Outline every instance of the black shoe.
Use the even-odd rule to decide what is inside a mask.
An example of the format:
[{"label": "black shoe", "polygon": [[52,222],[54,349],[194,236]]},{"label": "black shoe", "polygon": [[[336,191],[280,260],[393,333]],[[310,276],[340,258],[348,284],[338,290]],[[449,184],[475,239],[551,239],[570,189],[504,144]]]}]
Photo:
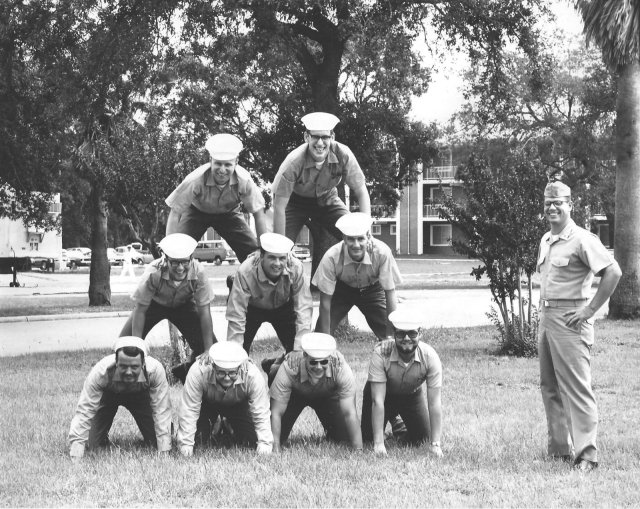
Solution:
[{"label": "black shoe", "polygon": [[266,358],[261,361],[261,366],[264,372],[268,374],[269,374],[272,366],[277,359],[278,358]]},{"label": "black shoe", "polygon": [[579,471],[584,472],[589,472],[597,468],[598,467],[598,463],[587,460],[582,459],[575,462],[574,468]]},{"label": "black shoe", "polygon": [[187,374],[190,368],[193,364],[193,362],[185,362],[171,368],[171,373],[176,379],[181,381],[184,386]]}]

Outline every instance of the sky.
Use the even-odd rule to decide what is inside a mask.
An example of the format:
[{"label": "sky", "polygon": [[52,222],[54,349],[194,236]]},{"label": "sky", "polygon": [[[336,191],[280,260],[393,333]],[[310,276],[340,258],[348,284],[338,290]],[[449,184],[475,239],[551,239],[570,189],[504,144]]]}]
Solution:
[{"label": "sky", "polygon": [[[423,96],[414,98],[411,113],[412,118],[427,123],[433,122],[446,123],[462,104],[464,100],[463,95],[463,84],[461,75],[467,64],[467,60],[464,54],[451,53],[439,59],[437,67],[434,71],[429,89]],[[551,7],[558,19],[557,26],[569,32],[578,34],[582,32],[582,23],[580,18],[571,3],[565,0],[552,0]],[[426,49],[419,49],[427,61],[433,60]]]}]

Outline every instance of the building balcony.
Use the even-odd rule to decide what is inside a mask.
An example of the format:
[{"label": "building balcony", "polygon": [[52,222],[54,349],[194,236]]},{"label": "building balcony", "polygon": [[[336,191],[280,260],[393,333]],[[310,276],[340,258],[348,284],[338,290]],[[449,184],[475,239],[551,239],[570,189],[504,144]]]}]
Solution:
[{"label": "building balcony", "polygon": [[441,219],[439,214],[439,210],[442,206],[442,204],[428,204],[423,206],[423,219],[436,220]]},{"label": "building balcony", "polygon": [[423,169],[423,180],[448,181],[454,180],[457,172],[457,166],[434,166]]}]

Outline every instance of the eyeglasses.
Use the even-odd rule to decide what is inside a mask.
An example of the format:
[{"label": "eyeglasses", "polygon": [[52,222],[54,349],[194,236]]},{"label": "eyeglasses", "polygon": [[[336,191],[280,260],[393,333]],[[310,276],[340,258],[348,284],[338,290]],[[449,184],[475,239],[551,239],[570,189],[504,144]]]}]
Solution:
[{"label": "eyeglasses", "polygon": [[313,143],[317,143],[320,139],[321,140],[326,144],[330,143],[331,139],[332,141],[332,136],[326,136],[328,135],[322,136],[308,134],[310,139]]},{"label": "eyeglasses", "polygon": [[545,208],[547,208],[551,207],[551,205],[555,206],[557,208],[561,207],[564,204],[570,202],[567,200],[556,200],[554,201],[545,201],[544,204]]},{"label": "eyeglasses", "polygon": [[188,266],[189,263],[191,259],[173,259],[167,258],[168,262],[171,266],[172,267],[176,268],[181,265],[184,266]]},{"label": "eyeglasses", "polygon": [[227,376],[231,379],[233,379],[237,378],[239,371],[237,370],[222,370],[217,368],[215,369],[216,375],[217,377],[222,378],[226,378]]},{"label": "eyeglasses", "polygon": [[404,339],[407,336],[411,339],[413,340],[417,338],[419,333],[418,330],[395,330],[394,335],[395,339],[400,340]]},{"label": "eyeglasses", "polygon": [[309,364],[313,366],[320,365],[325,366],[329,363],[329,359],[316,360],[314,359],[309,359]]}]

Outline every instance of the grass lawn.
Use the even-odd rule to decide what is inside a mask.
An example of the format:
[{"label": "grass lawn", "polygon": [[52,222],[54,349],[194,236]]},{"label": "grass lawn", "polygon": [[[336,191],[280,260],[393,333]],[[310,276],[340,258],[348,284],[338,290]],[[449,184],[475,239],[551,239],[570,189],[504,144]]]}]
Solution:
[{"label": "grass lawn", "polygon": [[[119,411],[111,437],[121,449],[88,455],[80,465],[73,465],[68,457],[67,431],[85,376],[106,351],[42,354],[0,359],[1,442],[0,504],[4,506],[138,506],[391,507],[438,506],[543,507],[640,506],[640,347],[636,322],[599,321],[593,355],[594,384],[600,412],[599,451],[601,467],[588,474],[577,473],[567,464],[546,459],[546,425],[538,384],[538,359],[519,359],[494,356],[495,342],[491,328],[441,329],[427,331],[426,339],[440,354],[444,367],[443,403],[444,407],[443,459],[437,460],[427,455],[426,448],[404,448],[389,440],[387,458],[376,458],[369,449],[359,454],[321,440],[321,427],[314,414],[306,409],[294,428],[289,445],[282,454],[258,458],[251,449],[201,450],[192,458],[182,458],[174,452],[166,458],[140,446],[141,437],[127,411]],[[363,388],[373,336],[362,335],[338,342],[357,376],[358,387]],[[275,341],[255,344],[252,356],[256,361],[278,349]],[[182,386],[172,386],[172,401],[176,409]],[[170,352],[158,349],[153,354],[163,361]]]}]

